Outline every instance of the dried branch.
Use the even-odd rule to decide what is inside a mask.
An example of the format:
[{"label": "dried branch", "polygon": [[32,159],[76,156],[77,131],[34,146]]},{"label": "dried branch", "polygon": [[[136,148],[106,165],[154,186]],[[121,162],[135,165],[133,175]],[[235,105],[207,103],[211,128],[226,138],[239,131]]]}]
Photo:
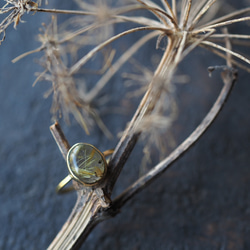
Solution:
[{"label": "dried branch", "polygon": [[[111,203],[103,193],[104,189],[98,188],[94,190],[83,188],[77,192],[78,198],[74,208],[70,216],[48,249],[79,249],[82,243],[94,227],[100,222],[114,216],[124,204],[140,191],[151,183],[155,179],[165,171],[177,160],[195,144],[209,127],[218,115],[229,95],[237,76],[236,71],[232,69],[228,69],[221,73],[224,82],[224,86],[214,105],[201,123],[188,138],[165,159],[157,165],[150,171],[133,184],[120,195]],[[138,134],[131,137],[127,137],[119,143],[123,146],[118,147],[116,154],[117,161],[121,162],[125,162],[136,141]],[[52,133],[64,157],[66,151],[68,150],[68,144],[57,122],[55,125],[51,126]],[[112,182],[113,175],[109,175],[110,176],[105,183]]]},{"label": "dried branch", "polygon": [[[161,0],[162,7],[157,5],[151,0],[137,0],[138,4],[122,7],[116,9],[78,1],[79,6],[84,10],[67,10],[45,9],[38,8],[37,4],[29,0],[6,0],[7,4],[0,9],[0,14],[9,13],[0,24],[0,43],[5,39],[5,31],[12,22],[15,28],[23,15],[31,11],[38,12],[49,12],[59,14],[70,14],[84,16],[84,20],[81,27],[73,32],[66,32],[66,36],[60,37],[55,19],[40,38],[42,44],[38,49],[28,52],[13,61],[35,52],[44,51],[45,55],[44,60],[45,70],[39,78],[51,81],[53,87],[49,93],[54,93],[52,109],[53,113],[62,112],[67,121],[71,112],[88,134],[87,124],[83,117],[93,116],[103,131],[107,131],[105,125],[101,120],[98,111],[91,107],[91,102],[99,95],[101,90],[109,80],[120,68],[130,58],[150,39],[158,35],[158,44],[163,36],[168,36],[168,43],[152,78],[148,83],[148,88],[140,104],[117,146],[109,164],[108,172],[104,181],[94,187],[86,187],[73,180],[73,185],[77,192],[78,198],[75,206],[70,216],[62,229],[49,247],[49,249],[77,249],[97,223],[113,216],[125,203],[167,169],[196,142],[212,123],[224,104],[236,79],[236,71],[227,69],[222,75],[224,86],[215,104],[202,122],[188,138],[168,157],[126,190],[111,203],[110,198],[113,188],[123,168],[139,137],[143,132],[147,132],[147,127],[153,126],[152,117],[156,114],[162,125],[172,116],[163,117],[164,103],[159,100],[165,99],[164,92],[170,92],[172,79],[176,69],[181,60],[192,50],[198,46],[204,47],[222,57],[227,59],[228,63],[235,65],[234,59],[239,59],[250,65],[250,60],[243,55],[233,51],[230,39],[249,39],[249,35],[231,35],[226,32],[220,34],[220,28],[235,23],[250,21],[250,16],[237,18],[238,14],[246,14],[250,8],[238,11],[199,26],[200,22],[207,13],[216,0],[202,0],[192,7],[192,0],[182,0],[181,11],[177,10],[176,0],[172,0],[172,9],[167,0]],[[124,36],[138,31],[152,31],[145,35],[119,56],[116,62],[107,70],[91,90],[80,89],[77,85],[75,76],[82,70],[83,66],[99,52]],[[91,31],[99,32],[100,28],[124,22],[133,23],[133,27],[117,34],[105,33],[105,27],[101,41],[87,32]],[[65,160],[70,147],[58,123],[50,127],[52,133]],[[94,41],[92,49],[77,61],[72,61],[73,66],[66,63],[69,51],[74,52],[88,44],[88,40]],[[141,16],[131,16],[125,13],[139,9],[147,11],[154,15],[157,19]],[[221,38],[225,39],[223,46],[218,44]],[[63,43],[69,43],[70,51],[67,46]],[[75,41],[75,47],[71,46]]]},{"label": "dried branch", "polygon": [[77,195],[78,195],[77,201],[74,207],[70,216],[64,225],[61,230],[53,241],[48,248],[48,250],[63,249],[79,249],[82,243],[95,226],[101,221],[105,219],[105,217],[101,216],[100,210],[110,205],[109,201],[102,200],[103,194],[101,189],[91,190],[82,190],[78,191]]},{"label": "dried branch", "polygon": [[64,159],[66,160],[67,153],[70,148],[70,145],[67,140],[58,122],[57,122],[51,126],[50,129],[53,136]]},{"label": "dried branch", "polygon": [[91,100],[95,98],[101,90],[111,78],[124,64],[124,63],[128,61],[128,59],[132,57],[143,45],[151,39],[159,35],[159,31],[154,31],[143,37],[130,47],[126,52],[127,53],[122,54],[120,57],[109,69],[100,79],[100,80],[96,83],[95,88],[91,89],[87,95],[87,100]]},{"label": "dried branch", "polygon": [[121,195],[114,199],[112,203],[112,207],[115,211],[119,210],[122,206],[136,194],[151,183],[155,179],[159,176],[171,166],[177,160],[195,144],[211,125],[215,119],[218,115],[227,99],[237,78],[237,71],[233,69],[228,69],[222,72],[222,77],[224,84],[224,86],[221,91],[216,101],[213,106],[209,112],[200,124],[185,141],[172,152],[167,158],[162,161],[146,174],[139,179],[122,193]]},{"label": "dried branch", "polygon": [[[137,27],[139,28],[134,28],[118,34],[119,35],[114,36],[97,46],[82,58],[74,65],[72,66],[70,70],[70,74],[74,74],[89,60],[99,51],[105,47],[109,44],[118,39],[129,34],[139,31],[152,30],[166,31],[165,29],[157,27]],[[169,32],[171,32],[170,29]]]},{"label": "dried branch", "polygon": [[241,55],[241,54],[234,52],[231,50],[217,44],[207,41],[202,41],[201,44],[204,44],[202,45],[213,47],[217,49],[228,53],[236,57],[249,64],[250,64],[250,60],[244,56]]},{"label": "dried branch", "polygon": [[[89,187],[85,187],[73,180],[74,189],[78,190],[77,193],[78,198],[74,208],[71,214],[61,230],[53,241],[47,249],[78,249],[82,242],[93,228],[100,220],[97,216],[101,209],[105,208],[110,206],[110,200],[107,195],[104,194],[102,187],[97,187],[95,190]],[[68,142],[58,122],[57,122],[50,127],[50,129],[52,134],[65,160],[66,160],[67,153],[70,147]]]},{"label": "dried branch", "polygon": [[[51,244],[48,249],[79,249],[82,243],[95,226],[100,222],[114,216],[125,203],[141,190],[148,185],[157,177],[165,171],[190,148],[197,141],[213,122],[222,108],[232,88],[237,76],[235,70],[227,68],[222,74],[222,78],[224,82],[224,86],[219,96],[210,111],[201,123],[187,139],[175,150],[166,159],[161,162],[127,189],[111,203],[108,194],[111,194],[113,186],[122,168],[134,146],[140,133],[136,132],[132,129],[137,125],[137,120],[143,112],[144,104],[150,110],[146,104],[149,99],[150,91],[146,93],[132,121],[130,126],[124,136],[121,140],[112,159],[108,176],[106,180],[101,187],[94,189],[84,187],[74,181],[75,188],[79,191],[77,192],[78,198],[76,204],[70,216],[57,236]],[[50,127],[51,131],[64,157],[69,148],[69,145],[58,123]],[[230,42],[228,39],[226,47],[230,47]],[[230,64],[230,56],[227,63]],[[115,166],[114,163],[119,163]],[[165,62],[164,58],[163,56],[163,62]],[[112,168],[112,160],[113,162],[113,168]]]}]

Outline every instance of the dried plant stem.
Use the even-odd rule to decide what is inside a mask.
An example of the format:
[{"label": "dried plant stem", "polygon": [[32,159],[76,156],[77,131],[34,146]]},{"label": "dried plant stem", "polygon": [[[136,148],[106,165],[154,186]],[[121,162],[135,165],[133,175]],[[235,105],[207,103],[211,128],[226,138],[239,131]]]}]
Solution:
[{"label": "dried plant stem", "polygon": [[230,19],[234,18],[234,17],[242,15],[247,13],[250,12],[250,8],[248,7],[249,8],[245,8],[234,12],[218,18],[214,19],[210,22],[207,23],[206,26],[214,25],[214,24],[223,22]]},{"label": "dried plant stem", "polygon": [[174,4],[172,3],[172,9],[171,7],[167,0],[161,0],[161,1],[167,12],[167,14],[168,12],[170,16],[174,19],[175,23],[178,23],[176,19],[176,15],[174,11],[174,6],[173,6]]},{"label": "dried plant stem", "polygon": [[[88,192],[78,191],[78,198],[74,208],[73,209],[71,214],[59,233],[53,241],[48,248],[48,250],[55,250],[60,249],[64,250],[73,249],[79,249],[81,244],[91,231],[97,223],[101,221],[98,215],[103,207],[103,203],[100,198],[96,191],[92,191]],[[101,219],[104,220],[104,218]]]},{"label": "dried plant stem", "polygon": [[207,46],[213,47],[219,50],[223,51],[232,55],[236,57],[249,64],[250,64],[250,60],[243,56],[237,53],[230,50],[231,49],[224,48],[224,47],[214,43],[208,41],[204,41],[200,43]]},{"label": "dried plant stem", "polygon": [[[153,109],[154,105],[152,102],[152,95],[154,81],[152,81],[149,88],[142,101],[129,126],[117,147],[109,164],[107,180],[103,183],[103,188],[98,188],[94,190],[89,190],[86,194],[82,193],[83,189],[79,186],[78,197],[77,203],[71,215],[64,226],[50,246],[49,249],[76,249],[80,242],[87,237],[88,234],[98,222],[109,216],[102,213],[109,205],[109,199],[114,185],[125,163],[135,144],[140,133],[138,129],[139,123],[143,117]],[[177,44],[172,43],[171,38],[167,50],[166,50],[154,76],[163,76],[166,72],[165,66],[170,64],[175,59],[171,56],[172,48]],[[59,146],[64,154],[68,149],[64,144],[64,140],[55,139]],[[67,228],[76,228],[75,222],[80,221],[82,222],[77,227],[79,230],[73,232]],[[174,72],[174,68],[170,67],[169,72],[171,76]],[[71,243],[70,248],[64,248],[70,241]],[[95,209],[87,209],[88,206],[97,208]],[[89,194],[90,193],[92,198],[86,198]],[[57,131],[58,127],[53,126]],[[57,132],[54,134],[61,134]],[[54,133],[53,129],[50,130]],[[68,239],[66,240],[60,240],[62,239]]]},{"label": "dried plant stem", "polygon": [[179,26],[183,28],[184,29],[185,29],[189,16],[190,11],[192,2],[191,0],[186,0],[182,2],[181,14],[180,17],[181,17]]},{"label": "dried plant stem", "polygon": [[168,27],[170,28],[169,24],[167,20],[170,20],[172,24],[173,24],[175,28],[178,28],[178,24],[177,24],[172,16],[168,14],[164,11],[161,9],[157,7],[151,7],[144,3],[143,1],[138,0],[136,1],[140,2],[147,7],[147,9],[153,13],[158,19],[162,21],[162,23],[166,26],[164,27]]},{"label": "dried plant stem", "polygon": [[[49,247],[49,249],[79,249],[82,243],[91,231],[99,222],[107,219],[117,214],[117,211],[129,200],[165,171],[191,147],[202,135],[212,123],[220,111],[228,96],[236,79],[236,72],[228,67],[222,74],[224,85],[220,94],[213,106],[202,122],[184,142],[178,147],[166,158],[145,175],[139,179],[115,199],[112,203],[110,199],[115,184],[124,166],[138,139],[142,132],[143,123],[153,111],[157,110],[157,105],[162,93],[162,89],[170,89],[173,76],[180,61],[193,49],[199,45],[203,46],[220,53],[224,51],[229,67],[233,62],[231,56],[237,57],[245,62],[250,64],[250,60],[231,50],[230,38],[225,30],[221,38],[225,39],[225,47],[207,40],[215,33],[217,28],[239,22],[247,21],[250,17],[245,17],[231,20],[223,19],[223,21],[196,28],[196,24],[200,21],[216,0],[202,0],[195,11],[195,15],[192,14],[192,0],[184,0],[182,6],[180,24],[179,26],[177,22],[176,9],[176,1],[172,1],[174,7],[172,11],[166,0],[161,0],[167,11],[165,11],[151,0],[144,1],[136,0],[140,3],[149,11],[157,17],[158,21],[143,17],[119,16],[110,15],[110,23],[116,23],[125,21],[139,24],[143,26],[130,29],[116,35],[99,44],[76,63],[69,70],[69,74],[73,75],[79,71],[85,63],[91,59],[98,52],[108,45],[124,36],[139,31],[143,31],[147,30],[152,32],[144,36],[128,49],[112,66],[101,78],[94,89],[86,95],[89,101],[95,98],[108,81],[133,54],[146,42],[157,35],[161,37],[168,36],[168,44],[156,69],[147,90],[138,107],[133,117],[116,147],[114,152],[110,160],[105,180],[97,187],[93,188],[83,186],[74,180],[73,184],[77,191],[77,202],[70,216],[63,227]],[[66,140],[58,128],[58,126],[54,126],[51,130],[65,159],[69,146],[68,144],[63,144]],[[85,30],[81,30],[76,33],[85,32]]]},{"label": "dried plant stem", "polygon": [[190,28],[194,27],[196,23],[200,20],[209,9],[217,0],[205,0],[200,2],[204,4],[204,5],[202,9],[196,14],[195,13],[195,17],[191,24]]},{"label": "dried plant stem", "polygon": [[[234,34],[214,34],[209,38],[220,38],[218,39],[225,38],[229,38],[244,39],[250,39],[250,35]],[[232,43],[234,42],[233,40]],[[224,39],[223,40],[224,42]]]},{"label": "dried plant stem", "polygon": [[[92,188],[83,188],[77,181],[72,181],[74,186],[77,191],[77,200],[75,205],[69,217],[60,231],[48,248],[49,250],[56,249],[77,249],[81,246],[81,242],[84,240],[97,223],[104,219],[105,216],[98,220],[98,215],[101,209],[106,208],[110,205],[110,200],[104,193],[102,188],[90,189]],[[57,122],[50,127],[50,129],[52,134],[65,160],[66,160],[67,153],[70,147],[68,142],[64,135],[60,126]]]},{"label": "dried plant stem", "polygon": [[41,47],[40,47],[36,49],[26,52],[17,57],[12,60],[12,63],[15,63],[21,59],[31,54],[42,51],[44,48],[44,46],[43,46]]},{"label": "dried plant stem", "polygon": [[[167,0],[161,0],[161,7],[152,0],[136,0],[137,4],[132,4],[124,7],[112,8],[102,4],[98,5],[77,1],[83,10],[67,10],[38,8],[38,4],[28,0],[4,0],[8,3],[1,8],[0,13],[6,15],[0,25],[0,43],[5,39],[5,30],[13,23],[15,29],[25,13],[34,12],[44,12],[56,14],[80,15],[82,20],[66,23],[63,37],[58,33],[56,20],[53,16],[51,25],[45,26],[39,39],[42,44],[39,48],[25,53],[12,61],[14,62],[32,53],[44,51],[45,56],[42,61],[46,68],[39,78],[51,81],[54,92],[52,110],[56,113],[60,109],[67,119],[71,112],[88,133],[84,115],[92,115],[103,132],[109,133],[94,107],[94,100],[113,75],[148,41],[152,38],[158,36],[157,46],[163,37],[167,36],[168,44],[157,67],[145,93],[133,117],[116,147],[110,160],[107,172],[103,181],[91,187],[86,187],[73,180],[73,185],[77,192],[77,200],[75,206],[63,227],[51,244],[48,249],[78,249],[87,236],[98,223],[115,215],[121,207],[171,166],[178,159],[197,141],[213,122],[224,104],[236,79],[236,73],[231,67],[232,65],[245,66],[233,60],[239,59],[250,65],[250,60],[232,49],[230,39],[249,39],[250,35],[230,35],[225,29],[221,35],[219,29],[232,24],[249,21],[250,17],[245,15],[250,9],[246,8],[213,20],[200,25],[205,15],[218,0],[197,0],[194,6],[192,0],[180,0],[181,9],[177,11],[177,0],[172,0],[172,7]],[[140,135],[148,129],[144,126],[146,119],[152,119],[159,109],[163,110],[162,114],[169,113],[159,100],[168,101],[165,94],[171,92],[171,84],[173,76],[181,60],[197,46],[204,47],[227,60],[227,67],[222,73],[224,85],[214,105],[201,123],[185,141],[168,156],[111,202],[110,198],[115,184],[122,170]],[[88,92],[88,84],[79,85],[73,78],[89,60],[93,59],[96,54],[112,43],[123,37],[138,31],[150,31],[126,50],[108,70],[107,68],[111,63],[113,55],[108,58],[104,57],[107,71],[103,74],[93,88]],[[57,122],[50,129],[65,161],[70,146]],[[133,27],[113,36],[113,24],[124,23],[133,23]],[[78,51],[85,51],[85,46],[93,45],[92,49],[74,64],[75,60],[67,60]],[[156,17],[155,19],[141,14],[133,16],[126,13],[138,10],[146,10]],[[169,117],[157,116],[157,121],[165,127],[167,123],[161,123]],[[99,33],[103,37],[100,43],[95,33]],[[223,45],[219,45],[220,39],[224,39]],[[72,180],[70,176],[65,180]],[[69,32],[72,27],[74,31]],[[160,108],[158,104],[162,104]]]},{"label": "dried plant stem", "polygon": [[101,90],[111,78],[123,65],[123,64],[127,62],[129,58],[131,58],[146,42],[155,37],[158,35],[159,35],[159,31],[154,31],[144,36],[130,47],[126,52],[121,55],[121,56],[110,68],[101,78],[96,84],[94,88],[87,94],[87,100],[91,100],[95,98]]},{"label": "dried plant stem", "polygon": [[146,174],[139,179],[127,189],[123,193],[113,200],[112,205],[116,211],[117,210],[120,209],[125,203],[141,190],[150,184],[151,182],[165,171],[178,159],[188,150],[195,144],[210,126],[217,116],[222,108],[228,97],[233,86],[237,76],[236,71],[231,69],[232,70],[228,69],[222,73],[222,78],[224,82],[224,86],[221,91],[216,101],[213,106],[209,112],[200,124],[185,141],[172,152],[167,158],[162,161]]},{"label": "dried plant stem", "polygon": [[177,17],[177,11],[176,0],[172,0],[172,7],[173,13],[176,18],[176,22],[178,22]]},{"label": "dried plant stem", "polygon": [[205,28],[206,29],[218,28],[219,27],[226,26],[236,23],[249,21],[250,19],[250,17],[248,16],[246,17],[239,18],[235,19],[232,19],[227,21],[215,23],[216,24],[207,25],[203,27],[199,27],[199,30],[198,28],[197,33],[201,32],[201,30]]},{"label": "dried plant stem", "polygon": [[[164,160],[156,166],[144,176],[137,181],[126,190],[111,203],[103,201],[100,197],[103,195],[97,192],[103,192],[99,189],[86,192],[79,190],[78,193],[78,198],[75,206],[69,218],[57,236],[48,248],[49,250],[56,249],[79,249],[82,243],[94,227],[100,222],[114,216],[123,205],[137,193],[152,182],[157,177],[166,170],[195,143],[210,126],[222,108],[231,90],[236,79],[236,71],[228,69],[222,73],[222,78],[224,82],[224,86],[219,96],[210,111],[201,123],[187,139]],[[56,134],[55,138],[63,154],[63,156],[68,147],[64,142],[65,138],[60,129],[58,131],[58,126],[53,126],[52,133]],[[127,152],[118,152],[121,158],[120,161],[124,161],[124,155]],[[112,181],[112,175],[110,175],[108,181]]]},{"label": "dried plant stem", "polygon": [[58,122],[55,123],[55,124],[50,127],[51,132],[55,140],[62,155],[65,160],[66,160],[67,153],[70,148],[70,145],[67,140]]},{"label": "dried plant stem", "polygon": [[175,71],[178,64],[182,58],[182,54],[184,50],[185,46],[184,46],[186,37],[184,33],[183,37],[175,37],[175,40],[169,37],[169,41],[167,49],[164,53],[162,59],[157,68],[154,74],[153,80],[151,82],[146,93],[143,98],[134,116],[120,141],[117,146],[113,154],[109,164],[109,167],[112,178],[110,178],[105,187],[107,194],[111,195],[114,185],[120,173],[136,142],[140,134],[140,124],[144,117],[149,114],[153,110],[156,103],[161,93],[161,88],[155,86],[155,81],[158,81],[162,79],[166,82],[171,81],[173,75]]},{"label": "dried plant stem", "polygon": [[[94,189],[83,187],[75,182],[74,184],[77,190],[78,199],[74,208],[70,216],[60,232],[48,248],[51,249],[78,249],[81,244],[94,227],[101,221],[107,219],[116,214],[119,209],[130,199],[164,171],[195,143],[211,124],[221,109],[231,89],[236,78],[235,72],[227,70],[222,76],[224,82],[224,86],[217,100],[211,110],[202,122],[188,138],[168,157],[157,165],[147,174],[141,178],[126,190],[111,203],[109,197],[111,196],[113,188],[122,170],[140,135],[140,125],[144,117],[152,112],[161,93],[161,89],[157,84],[163,80],[165,84],[170,82],[178,64],[189,49],[186,45],[187,32],[183,32],[182,36],[177,36],[173,37],[169,35],[168,45],[156,70],[147,91],[144,96],[129,125],[115,150],[109,163],[108,171],[106,180],[103,182],[101,187]],[[55,130],[51,129],[64,157],[70,145],[64,143],[66,140],[62,132],[58,131],[58,126],[54,126]],[[84,60],[88,60],[88,56],[78,65],[71,70],[74,71],[84,63]],[[229,54],[229,47],[224,51]],[[93,51],[90,53],[95,53],[98,51]]]},{"label": "dried plant stem", "polygon": [[[36,8],[31,8],[30,11],[37,12],[43,12],[57,14],[63,14],[82,15],[87,15],[94,16],[99,15],[95,12],[88,11],[74,10],[70,10],[54,9]],[[113,16],[119,15],[125,13],[131,12],[132,11],[146,9],[144,6],[136,4],[128,6],[124,6],[121,8],[114,9],[112,10]]]},{"label": "dried plant stem", "polygon": [[166,30],[162,28],[156,27],[139,27],[117,34],[119,35],[114,36],[111,38],[102,43],[97,46],[92,50],[88,53],[81,59],[75,64],[72,66],[69,73],[72,74],[74,74],[89,60],[99,51],[105,47],[109,44],[122,37],[127,35],[138,31],[153,30],[157,30],[161,31],[166,32]]},{"label": "dried plant stem", "polygon": [[[218,50],[211,47],[206,46],[201,44],[200,46],[212,52],[222,58],[227,59],[227,55],[220,52]],[[250,68],[233,59],[231,59],[231,61],[233,64],[233,65],[238,67],[250,73]]]},{"label": "dried plant stem", "polygon": [[150,84],[148,89],[143,98],[137,110],[128,127],[125,131],[112,156],[110,160],[109,167],[111,174],[112,178],[108,181],[106,186],[106,190],[109,195],[111,194],[115,183],[126,161],[133,149],[140,134],[140,128],[139,130],[140,123],[145,115],[149,114],[152,110],[157,99],[158,98],[152,99],[153,94],[155,97],[161,93],[152,93],[158,89],[153,88],[154,84],[154,80],[157,78],[158,79],[165,75],[167,80],[166,72],[165,71],[167,67],[169,69],[168,74],[170,80],[174,72],[173,61],[175,57],[173,57],[171,52],[176,51],[172,49],[176,43],[172,43],[172,39],[169,39],[168,49],[165,52],[160,63],[157,68],[153,79]]},{"label": "dried plant stem", "polygon": [[34,9],[30,9],[30,11],[38,12],[42,12],[58,14],[64,14],[81,15],[91,15],[95,16],[96,14],[95,12],[85,11],[72,10],[68,10],[52,9],[36,8],[32,8]]}]

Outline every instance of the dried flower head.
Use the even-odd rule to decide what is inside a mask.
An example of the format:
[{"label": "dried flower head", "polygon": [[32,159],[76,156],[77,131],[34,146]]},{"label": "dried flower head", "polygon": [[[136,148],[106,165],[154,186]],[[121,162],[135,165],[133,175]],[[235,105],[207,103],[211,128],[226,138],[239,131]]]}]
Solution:
[{"label": "dried flower head", "polygon": [[150,145],[157,146],[160,151],[164,147],[162,138],[166,138],[163,135],[171,124],[176,116],[176,112],[175,103],[173,97],[173,77],[178,65],[183,59],[187,55],[198,46],[205,48],[225,59],[229,59],[231,64],[245,69],[249,71],[249,66],[242,64],[242,62],[249,65],[250,61],[246,56],[234,51],[232,47],[228,46],[229,39],[232,44],[240,39],[249,39],[250,35],[234,34],[229,33],[222,27],[227,27],[235,23],[245,22],[250,20],[249,16],[242,16],[249,12],[249,8],[234,12],[216,19],[209,11],[217,2],[216,0],[208,0],[198,1],[184,0],[178,3],[174,0],[171,6],[167,0],[161,0],[162,6],[161,6],[150,0],[144,1],[139,0],[137,1],[156,17],[153,19],[147,17],[139,16],[134,17],[128,16],[119,17],[124,20],[144,25],[145,28],[159,31],[156,47],[158,47],[163,37],[166,36],[168,40],[162,59],[154,73],[148,89],[146,100],[143,100],[145,106],[140,124],[137,126],[136,131],[140,132],[148,140],[144,147],[145,157],[149,160]]},{"label": "dried flower head", "polygon": [[11,23],[14,23],[14,28],[21,22],[21,18],[27,11],[27,13],[31,10],[32,10],[36,9],[38,5],[34,2],[29,0],[5,0],[6,4],[0,9],[0,14],[5,14],[10,12],[10,13],[0,24],[0,37],[1,35],[0,44],[4,41],[5,37],[5,32],[8,27]]},{"label": "dried flower head", "polygon": [[[241,40],[249,40],[250,36],[246,34],[232,34],[223,28],[230,28],[230,25],[250,21],[248,14],[249,8],[232,12],[218,18],[214,18],[214,14],[211,10],[221,2],[214,0],[191,0],[173,1],[162,0],[158,3],[151,0],[142,0],[126,1],[123,6],[115,7],[108,6],[104,0],[98,0],[93,3],[88,3],[82,0],[76,0],[82,10],[46,10],[50,12],[72,14],[79,17],[70,20],[62,33],[58,31],[57,26],[53,25],[48,26],[43,35],[40,35],[41,47],[24,55],[39,51],[45,51],[43,63],[46,69],[42,77],[52,82],[54,94],[53,112],[64,109],[63,113],[68,120],[68,114],[72,113],[76,119],[82,123],[79,112],[85,117],[94,113],[98,113],[93,107],[92,103],[100,94],[102,90],[113,76],[151,39],[156,38],[156,47],[163,48],[162,57],[152,74],[147,74],[146,94],[142,101],[140,122],[136,123],[134,133],[150,134],[154,136],[144,136],[160,145],[159,139],[162,132],[166,131],[176,116],[177,111],[174,99],[174,89],[173,78],[179,64],[185,56],[198,46],[207,49],[223,58],[228,59],[229,54],[231,64],[249,70],[250,61],[246,56],[235,51],[233,47],[228,46],[229,43],[233,45]],[[13,15],[8,19],[16,25],[25,11],[29,11],[34,2],[24,1],[8,1],[2,10],[6,12],[13,11]],[[141,32],[142,35],[125,49],[120,50],[119,45],[114,58],[113,43],[128,35]],[[88,74],[97,73],[101,75],[92,87],[85,88],[84,82],[79,86],[76,79],[77,74],[82,72]],[[84,68],[86,64],[95,59],[95,65],[101,65],[100,70]],[[167,40],[167,44],[162,44],[163,37]],[[70,59],[68,53],[74,56],[74,60]],[[107,56],[107,51],[111,51],[110,56]],[[118,29],[113,28],[120,25]]]},{"label": "dried flower head", "polygon": [[59,38],[57,26],[57,21],[54,16],[50,25],[48,26],[44,26],[43,32],[39,36],[39,40],[41,41],[42,45],[40,49],[44,51],[44,56],[41,60],[41,64],[45,67],[45,71],[39,75],[38,80],[46,80],[52,82],[52,88],[47,92],[46,97],[52,93],[53,93],[53,102],[51,112],[56,116],[62,114],[68,124],[70,120],[68,115],[72,114],[77,121],[84,129],[87,134],[89,134],[89,128],[93,123],[94,119],[107,136],[111,135],[101,120],[97,110],[92,106],[92,100],[87,100],[86,95],[86,88],[82,79],[81,84],[77,84],[77,80],[74,78],[67,65],[67,57],[65,47],[63,43]]}]

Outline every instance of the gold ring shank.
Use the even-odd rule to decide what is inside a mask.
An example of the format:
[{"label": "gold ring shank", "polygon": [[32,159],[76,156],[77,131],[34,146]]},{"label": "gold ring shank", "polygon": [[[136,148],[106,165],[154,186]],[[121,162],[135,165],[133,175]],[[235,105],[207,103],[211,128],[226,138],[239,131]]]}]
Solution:
[{"label": "gold ring shank", "polygon": [[72,179],[73,177],[70,175],[67,176],[57,185],[56,190],[57,193],[60,194],[66,193],[74,190],[74,187],[73,186],[65,187]]}]

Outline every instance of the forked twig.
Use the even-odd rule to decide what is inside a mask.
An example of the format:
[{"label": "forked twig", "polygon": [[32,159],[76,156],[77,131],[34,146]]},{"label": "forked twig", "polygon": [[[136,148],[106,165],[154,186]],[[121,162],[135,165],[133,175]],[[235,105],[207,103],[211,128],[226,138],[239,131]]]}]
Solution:
[{"label": "forked twig", "polygon": [[[199,126],[194,131],[191,135],[164,160],[157,165],[150,171],[133,184],[120,195],[111,203],[107,199],[105,202],[104,188],[98,188],[94,190],[90,189],[82,189],[78,191],[78,198],[74,208],[70,216],[48,249],[79,249],[82,243],[94,227],[100,222],[114,216],[125,203],[141,190],[151,183],[152,181],[166,170],[189,149],[200,138],[213,122],[219,113],[228,97],[237,77],[237,72],[233,69],[227,68],[222,74],[224,85],[219,96],[211,109]],[[64,157],[68,149],[67,141],[62,132],[58,124],[56,124],[51,126],[51,131]],[[126,161],[126,154],[123,147],[118,147],[119,152],[115,152],[120,162]],[[113,180],[107,179],[105,186],[106,185]],[[113,178],[111,174],[107,177]]]},{"label": "forked twig", "polygon": [[147,186],[157,177],[165,171],[177,160],[196,143],[213,122],[219,113],[227,99],[237,77],[237,71],[233,69],[228,69],[222,73],[222,77],[224,84],[224,86],[221,91],[218,97],[213,106],[206,116],[197,128],[191,133],[189,137],[172,152],[168,157],[163,160],[158,164],[151,170],[146,174],[139,179],[116,198],[113,200],[112,205],[115,211],[119,210],[127,201],[131,199],[134,195]]}]

